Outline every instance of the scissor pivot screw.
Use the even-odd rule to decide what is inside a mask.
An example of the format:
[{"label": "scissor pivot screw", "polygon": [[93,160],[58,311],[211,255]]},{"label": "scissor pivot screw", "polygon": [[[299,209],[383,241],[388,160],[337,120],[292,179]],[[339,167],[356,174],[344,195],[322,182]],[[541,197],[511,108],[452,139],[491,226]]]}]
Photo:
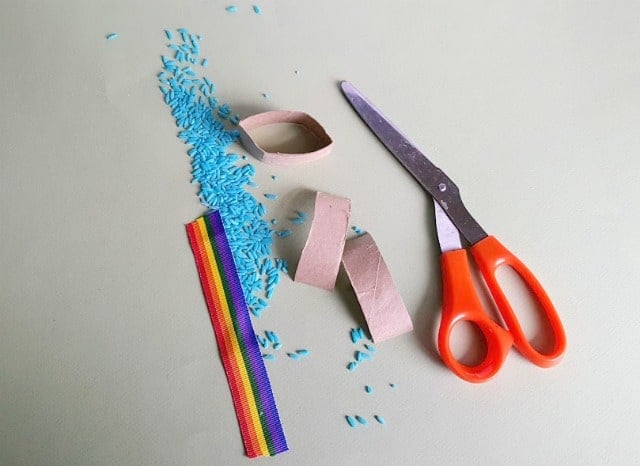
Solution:
[{"label": "scissor pivot screw", "polygon": [[442,192],[446,191],[447,187],[445,183],[440,183],[438,186],[439,191]]}]

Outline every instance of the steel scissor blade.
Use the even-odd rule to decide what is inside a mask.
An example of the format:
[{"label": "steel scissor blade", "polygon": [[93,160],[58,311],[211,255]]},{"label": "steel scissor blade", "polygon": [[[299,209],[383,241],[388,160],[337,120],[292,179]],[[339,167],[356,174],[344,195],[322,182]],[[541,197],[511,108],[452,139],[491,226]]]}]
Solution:
[{"label": "steel scissor blade", "polygon": [[442,253],[455,250],[462,248],[460,234],[456,226],[451,221],[444,211],[440,206],[438,202],[434,200],[434,210],[436,225],[437,235],[440,247]]},{"label": "steel scissor blade", "polygon": [[457,186],[443,171],[436,166],[390,121],[349,82],[343,81],[340,85],[345,96],[361,118],[384,145],[413,176],[419,183],[434,199],[455,225],[461,234],[471,245],[488,236],[467,210],[462,201]]}]

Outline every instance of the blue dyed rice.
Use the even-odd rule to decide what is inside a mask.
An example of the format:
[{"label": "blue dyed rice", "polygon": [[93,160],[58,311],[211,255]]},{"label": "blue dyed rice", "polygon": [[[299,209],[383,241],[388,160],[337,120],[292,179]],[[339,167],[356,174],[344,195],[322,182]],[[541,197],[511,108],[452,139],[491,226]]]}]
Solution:
[{"label": "blue dyed rice", "polygon": [[234,5],[230,5],[225,8],[227,12],[233,13],[237,12],[238,7]]},{"label": "blue dyed rice", "polygon": [[261,347],[267,349],[269,346],[269,342],[266,338],[259,336],[261,335],[256,335],[256,338]]},{"label": "blue dyed rice", "polygon": [[357,425],[357,423],[355,419],[351,416],[347,415],[345,418],[350,427],[355,428]]},{"label": "blue dyed rice", "polygon": [[363,425],[367,425],[368,423],[368,421],[364,418],[358,415],[356,415],[355,418],[359,423]]},{"label": "blue dyed rice", "polygon": [[106,39],[110,41],[115,39],[119,36],[118,35],[117,33],[108,33],[110,34],[106,35]]},{"label": "blue dyed rice", "polygon": [[302,224],[306,221],[308,217],[306,213],[301,211],[296,211],[297,216],[291,219],[291,222],[298,225]]},{"label": "blue dyed rice", "polygon": [[230,108],[228,104],[224,104],[220,106],[219,106],[217,110],[218,116],[224,119],[228,118],[230,115]]},{"label": "blue dyed rice", "polygon": [[374,415],[375,420],[380,424],[385,424],[385,421],[383,417],[379,415]]},{"label": "blue dyed rice", "polygon": [[267,199],[272,200],[276,200],[278,199],[278,195],[277,194],[269,193],[265,193],[264,196]]},{"label": "blue dyed rice", "polygon": [[261,14],[261,10],[259,6],[257,5],[253,5],[253,11],[257,14]]},{"label": "blue dyed rice", "polygon": [[265,331],[265,335],[266,337],[271,343],[275,344],[280,342],[280,340],[277,334],[273,331]]},{"label": "blue dyed rice", "polygon": [[[205,77],[200,78],[190,64],[199,61],[201,36],[191,34],[185,28],[177,29],[176,41],[168,45],[176,52],[173,57],[161,56],[163,70],[158,77],[163,99],[169,107],[179,129],[178,137],[188,146],[187,152],[191,160],[193,181],[199,185],[199,200],[205,207],[220,211],[241,282],[245,299],[250,311],[258,318],[265,307],[265,301],[260,302],[257,294],[264,292],[264,277],[256,273],[261,263],[267,260],[275,267],[275,261],[271,257],[272,235],[273,231],[262,217],[267,211],[246,189],[256,173],[252,164],[242,164],[240,157],[226,151],[238,137],[237,131],[225,128],[223,120],[230,117],[231,110],[228,104],[220,105],[214,95],[216,91],[215,84]],[[275,287],[273,283],[266,299],[272,298]],[[165,30],[166,38],[175,37],[171,31]]]},{"label": "blue dyed rice", "polygon": [[288,262],[285,260],[280,258],[276,258],[275,261],[275,267],[283,273],[288,273]]}]

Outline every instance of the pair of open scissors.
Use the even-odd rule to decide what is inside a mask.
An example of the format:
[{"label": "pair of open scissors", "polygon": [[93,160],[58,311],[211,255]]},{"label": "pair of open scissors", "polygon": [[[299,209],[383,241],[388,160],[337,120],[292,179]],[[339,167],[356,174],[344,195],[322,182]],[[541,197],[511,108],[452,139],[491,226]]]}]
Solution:
[{"label": "pair of open scissors", "polygon": [[[562,324],[552,303],[541,284],[526,266],[494,237],[487,234],[471,215],[462,202],[458,188],[448,176],[437,167],[396,128],[391,122],[352,85],[346,81],[341,84],[344,95],[362,119],[378,138],[433,198],[435,209],[438,237],[441,248],[442,288],[442,314],[438,337],[438,350],[443,361],[456,375],[469,382],[483,382],[495,375],[502,365],[511,346],[515,347],[524,357],[540,367],[549,367],[558,363],[566,347],[566,338]],[[532,346],[525,334],[496,276],[496,270],[503,265],[510,266],[519,276],[539,306],[540,312],[546,319],[554,340],[550,351],[542,353]],[[466,321],[476,326],[485,339],[486,352],[482,361],[473,366],[464,364],[458,361],[451,350],[449,342],[453,328],[461,321]],[[466,249],[462,247],[460,235],[469,243],[472,256],[506,326],[499,325],[486,313],[475,289]]]}]

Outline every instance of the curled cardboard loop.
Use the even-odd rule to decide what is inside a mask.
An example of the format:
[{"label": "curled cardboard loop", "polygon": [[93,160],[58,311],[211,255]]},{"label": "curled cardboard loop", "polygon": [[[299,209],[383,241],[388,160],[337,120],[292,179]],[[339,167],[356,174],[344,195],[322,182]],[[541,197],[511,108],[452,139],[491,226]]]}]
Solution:
[{"label": "curled cardboard loop", "polygon": [[[312,117],[306,113],[298,111],[277,110],[260,113],[241,120],[238,125],[241,142],[249,153],[258,159],[269,164],[283,166],[293,166],[317,160],[329,154],[332,149],[333,141],[322,126]],[[300,125],[313,136],[317,149],[309,152],[296,153],[278,152],[270,152],[264,149],[253,140],[249,133],[253,129],[277,123],[289,123]]]},{"label": "curled cardboard loop", "polygon": [[321,192],[316,192],[315,210],[310,232],[299,261],[294,280],[331,291],[334,289],[341,261],[362,309],[373,342],[380,342],[414,330],[411,319],[373,237],[368,233],[347,241],[346,236],[350,219],[351,200]]},{"label": "curled cardboard loop", "polygon": [[370,234],[366,233],[364,235],[348,240],[345,246],[342,262],[358,299],[368,326],[373,342],[380,342],[411,331],[413,327],[410,317],[402,299],[394,283],[390,273],[375,242]]},{"label": "curled cardboard loop", "polygon": [[321,192],[316,192],[314,215],[309,234],[298,264],[294,280],[331,291],[334,289],[345,244],[351,209],[351,200]]}]

